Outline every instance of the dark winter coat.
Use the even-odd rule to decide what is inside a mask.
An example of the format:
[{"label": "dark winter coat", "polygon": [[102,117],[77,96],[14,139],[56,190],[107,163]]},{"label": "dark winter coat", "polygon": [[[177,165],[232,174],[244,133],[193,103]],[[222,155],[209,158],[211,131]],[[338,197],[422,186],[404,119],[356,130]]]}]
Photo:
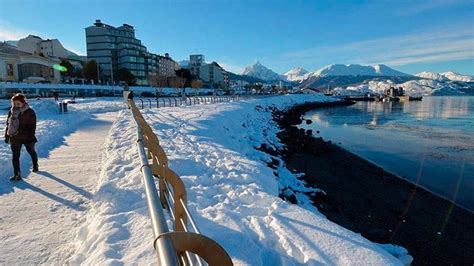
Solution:
[{"label": "dark winter coat", "polygon": [[130,100],[133,100],[134,98],[134,92],[132,91],[130,91],[127,98]]},{"label": "dark winter coat", "polygon": [[24,143],[38,142],[35,135],[36,131],[36,115],[34,111],[30,108],[19,115],[19,124],[18,133],[13,136],[8,136],[6,132],[8,132],[8,121],[11,115],[11,111],[9,111],[7,121],[7,127],[5,131],[5,139],[11,143],[26,144]]}]

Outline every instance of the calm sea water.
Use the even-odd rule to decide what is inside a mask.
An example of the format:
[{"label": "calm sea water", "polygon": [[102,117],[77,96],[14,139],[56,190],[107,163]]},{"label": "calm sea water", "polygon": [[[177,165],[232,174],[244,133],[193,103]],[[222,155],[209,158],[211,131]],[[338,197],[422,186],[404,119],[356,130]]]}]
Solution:
[{"label": "calm sea water", "polygon": [[333,142],[397,175],[401,176],[428,189],[433,192],[469,209],[474,211],[474,97],[424,97],[422,102],[396,103],[359,102],[352,106],[320,109],[307,113],[304,118],[313,120],[313,124],[300,126],[307,129],[319,130],[321,134],[315,134]]}]

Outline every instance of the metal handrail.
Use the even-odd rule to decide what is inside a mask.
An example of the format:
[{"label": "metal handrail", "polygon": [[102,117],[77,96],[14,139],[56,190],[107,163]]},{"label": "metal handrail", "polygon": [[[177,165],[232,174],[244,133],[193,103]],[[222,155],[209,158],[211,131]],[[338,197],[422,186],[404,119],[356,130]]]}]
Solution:
[{"label": "metal handrail", "polygon": [[[143,142],[143,137],[141,128],[137,122],[137,143],[141,166],[142,178],[145,188],[147,203],[152,222],[152,226],[155,239],[159,237],[160,235],[169,231],[164,215],[162,206],[160,202],[151,169],[149,165],[148,160]],[[171,241],[165,238],[161,238],[156,241],[156,251],[160,265],[179,265],[175,255],[175,251]]]},{"label": "metal handrail", "polygon": [[[233,95],[229,96],[197,96],[182,98],[173,97],[157,98],[155,99],[156,103],[156,108],[160,108],[160,102],[162,103],[162,107],[166,107],[166,101],[168,101],[169,107],[176,106],[188,106],[199,104],[208,104],[224,102],[230,102],[234,101],[249,98],[245,96]],[[144,109],[145,105],[144,100],[140,98],[138,98],[141,104],[141,108]],[[152,109],[152,100],[147,98],[148,102],[148,106]]]},{"label": "metal handrail", "polygon": [[[133,100],[129,100],[129,105],[137,125],[137,143],[141,164],[141,168],[148,206],[152,222],[153,231],[155,239],[154,244],[160,265],[202,265],[202,259],[206,261],[209,265],[233,265],[230,257],[224,249],[217,243],[211,239],[202,235],[186,204],[186,192],[183,181],[175,172],[168,168],[168,159],[162,148],[156,135],[143,117]],[[169,231],[163,211],[164,208],[169,210],[175,226],[174,231]],[[154,181],[154,177],[159,178],[159,195]],[[193,232],[190,231],[187,222],[190,222]],[[149,160],[152,159],[151,166]]]}]

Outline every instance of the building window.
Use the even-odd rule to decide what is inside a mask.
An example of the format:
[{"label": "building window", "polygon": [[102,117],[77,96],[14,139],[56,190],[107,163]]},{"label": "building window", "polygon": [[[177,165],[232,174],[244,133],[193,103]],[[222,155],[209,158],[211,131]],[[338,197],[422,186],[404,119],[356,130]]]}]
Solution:
[{"label": "building window", "polygon": [[7,64],[7,76],[12,76],[14,75],[13,64]]}]

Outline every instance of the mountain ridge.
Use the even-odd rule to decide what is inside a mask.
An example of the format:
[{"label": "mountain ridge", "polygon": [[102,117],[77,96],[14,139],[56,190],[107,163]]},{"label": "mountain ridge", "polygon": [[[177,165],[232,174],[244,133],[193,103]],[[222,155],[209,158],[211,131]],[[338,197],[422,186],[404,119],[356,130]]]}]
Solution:
[{"label": "mountain ridge", "polygon": [[296,81],[300,82],[306,79],[308,74],[309,73],[311,73],[305,69],[300,67],[296,67],[282,74],[281,76],[288,81]]},{"label": "mountain ridge", "polygon": [[453,81],[470,82],[474,82],[474,77],[469,75],[465,75],[450,71],[439,73],[424,71],[423,72],[417,73],[415,76],[427,79],[435,80],[440,81]]},{"label": "mountain ridge", "polygon": [[309,76],[317,76],[321,77],[330,76],[397,76],[408,77],[412,75],[398,71],[387,66],[382,64],[371,65],[349,64],[331,64],[311,73]]},{"label": "mountain ridge", "polygon": [[265,81],[269,81],[282,80],[282,77],[278,74],[270,69],[261,64],[260,61],[256,61],[256,63],[246,67],[245,68],[241,74],[242,75],[251,76]]}]

